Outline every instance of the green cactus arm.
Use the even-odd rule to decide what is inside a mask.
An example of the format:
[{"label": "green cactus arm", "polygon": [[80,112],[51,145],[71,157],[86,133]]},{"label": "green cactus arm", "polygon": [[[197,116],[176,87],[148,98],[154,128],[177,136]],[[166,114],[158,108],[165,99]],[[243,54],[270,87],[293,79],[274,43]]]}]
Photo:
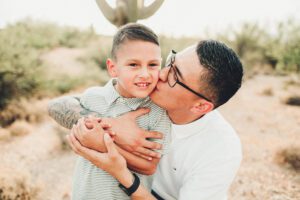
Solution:
[{"label": "green cactus arm", "polygon": [[163,4],[164,0],[155,0],[153,3],[146,7],[141,8],[140,12],[139,13],[139,17],[140,19],[144,19],[149,17],[155,13],[160,7]]},{"label": "green cactus arm", "polygon": [[103,14],[106,18],[108,20],[112,23],[114,24],[115,18],[116,17],[115,14],[115,10],[104,0],[96,0],[96,2],[99,8]]}]

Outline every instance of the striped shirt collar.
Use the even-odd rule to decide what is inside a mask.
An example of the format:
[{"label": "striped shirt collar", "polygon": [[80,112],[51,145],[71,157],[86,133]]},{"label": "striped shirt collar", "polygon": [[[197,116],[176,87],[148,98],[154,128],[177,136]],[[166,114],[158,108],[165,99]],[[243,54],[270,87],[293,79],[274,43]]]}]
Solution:
[{"label": "striped shirt collar", "polygon": [[119,101],[126,104],[127,106],[133,110],[135,110],[143,103],[150,100],[149,97],[143,98],[126,98],[121,96],[115,88],[114,85],[116,84],[117,80],[115,79],[111,79],[111,80],[107,82],[107,84],[102,88],[104,89],[103,94],[104,97],[109,106],[119,99],[120,99]]}]

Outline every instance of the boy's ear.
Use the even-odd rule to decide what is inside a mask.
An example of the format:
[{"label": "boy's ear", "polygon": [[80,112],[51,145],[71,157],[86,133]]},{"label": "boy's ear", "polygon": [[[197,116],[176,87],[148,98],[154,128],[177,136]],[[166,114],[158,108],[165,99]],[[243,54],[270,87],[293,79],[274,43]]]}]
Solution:
[{"label": "boy's ear", "polygon": [[117,68],[113,60],[109,58],[109,59],[106,60],[106,64],[108,72],[111,77],[117,77],[118,73],[117,75]]},{"label": "boy's ear", "polygon": [[200,116],[205,114],[213,110],[214,109],[214,105],[212,103],[205,100],[201,100],[201,101],[196,102],[191,109],[191,113],[192,112],[196,114],[199,114]]}]

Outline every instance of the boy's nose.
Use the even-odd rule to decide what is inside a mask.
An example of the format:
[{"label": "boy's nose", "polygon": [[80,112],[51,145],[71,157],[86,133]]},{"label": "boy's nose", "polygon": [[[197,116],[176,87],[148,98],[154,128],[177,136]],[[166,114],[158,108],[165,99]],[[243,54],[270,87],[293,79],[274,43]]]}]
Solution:
[{"label": "boy's nose", "polygon": [[142,68],[139,75],[141,77],[145,77],[143,78],[148,77],[149,77],[149,72],[147,68],[146,66],[146,68]]}]

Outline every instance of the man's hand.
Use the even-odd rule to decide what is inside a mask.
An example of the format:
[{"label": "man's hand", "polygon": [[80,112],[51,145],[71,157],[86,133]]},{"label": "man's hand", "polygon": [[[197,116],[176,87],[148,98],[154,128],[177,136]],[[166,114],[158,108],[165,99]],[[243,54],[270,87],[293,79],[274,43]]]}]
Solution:
[{"label": "man's hand", "polygon": [[67,140],[69,144],[75,153],[89,160],[95,165],[111,174],[113,176],[117,178],[122,174],[121,172],[128,170],[125,158],[117,151],[113,142],[113,141],[110,136],[106,133],[104,135],[104,142],[107,149],[107,153],[101,153],[85,147],[81,145],[82,144],[78,141],[73,133],[69,134],[71,135],[67,135]]},{"label": "man's hand", "polygon": [[[96,166],[104,170],[110,174],[118,180],[122,184],[126,187],[130,187],[133,182],[133,176],[131,172],[127,169],[126,161],[122,155],[118,152],[112,140],[108,134],[104,134],[104,139],[105,145],[108,151],[107,153],[101,153],[87,148],[81,145],[78,141],[73,134],[67,135],[67,140],[74,152],[88,160],[92,162]],[[136,191],[132,194],[131,199],[134,200],[140,200],[145,199],[150,200],[154,200],[157,198],[154,198],[141,184]]]},{"label": "man's hand", "polygon": [[102,120],[105,124],[109,124],[112,130],[115,134],[114,140],[116,144],[127,151],[131,152],[148,160],[153,159],[151,157],[160,158],[160,154],[151,149],[161,149],[162,145],[161,144],[149,141],[147,138],[155,138],[160,139],[162,138],[162,134],[158,132],[152,131],[147,131],[142,129],[137,125],[136,120],[138,117],[148,113],[150,110],[146,108],[142,108],[125,114],[114,119],[110,118],[103,118]]},{"label": "man's hand", "polygon": [[[103,123],[101,123],[101,118],[90,117],[86,119],[82,118],[79,119],[77,124],[72,126],[71,132],[78,140],[83,146],[99,151],[104,151],[106,152],[105,146],[103,147],[100,142],[103,138],[104,133],[107,132],[112,132],[109,130],[109,126]],[[85,125],[88,124],[88,126]]]}]

